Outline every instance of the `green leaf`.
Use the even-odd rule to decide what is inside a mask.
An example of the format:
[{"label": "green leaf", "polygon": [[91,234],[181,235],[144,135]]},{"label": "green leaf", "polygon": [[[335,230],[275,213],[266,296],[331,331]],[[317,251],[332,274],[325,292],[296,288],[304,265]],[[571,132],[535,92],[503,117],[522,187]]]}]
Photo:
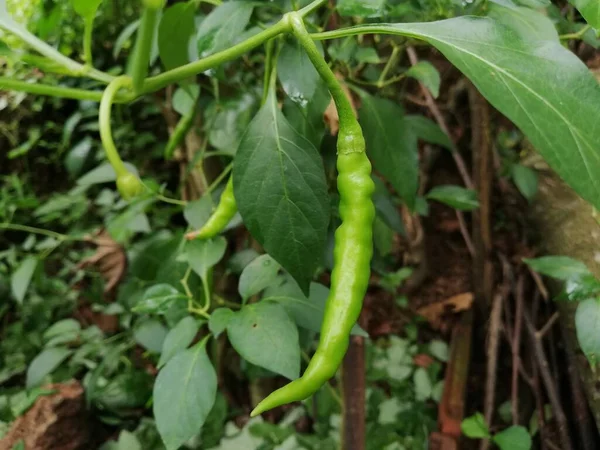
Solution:
[{"label": "green leaf", "polygon": [[476,191],[458,186],[450,185],[444,185],[435,187],[429,191],[426,197],[429,199],[438,201],[458,210],[469,211],[479,208],[479,203]]},{"label": "green leaf", "polygon": [[532,440],[526,428],[522,426],[514,425],[494,435],[492,441],[502,450],[530,450],[532,447]]},{"label": "green leaf", "polygon": [[227,308],[219,308],[211,313],[209,321],[209,329],[216,339],[227,327],[231,319],[234,315],[234,313],[231,309]]},{"label": "green leaf", "polygon": [[597,363],[600,352],[600,298],[586,299],[578,305],[575,316],[576,331],[579,345],[593,367]]},{"label": "green leaf", "polygon": [[303,290],[308,291],[309,283],[324,253],[330,206],[322,159],[310,141],[299,135],[289,124],[277,107],[275,93],[271,92],[265,104],[252,121],[242,139],[235,158],[233,178],[234,184],[234,194],[245,225],[253,236],[275,260],[294,276]]},{"label": "green leaf", "polygon": [[160,321],[152,319],[145,321],[134,329],[134,338],[136,342],[148,350],[155,353],[160,353],[162,350],[163,344],[168,331]]},{"label": "green leaf", "polygon": [[236,253],[229,258],[227,262],[227,267],[229,271],[236,274],[240,274],[247,265],[259,256],[260,256],[258,252],[252,248],[247,248]]},{"label": "green leaf", "polygon": [[274,282],[280,269],[280,265],[272,258],[268,255],[264,254],[255,259],[246,266],[242,272],[239,281],[238,290],[244,302],[251,296],[260,292]]},{"label": "green leaf", "polygon": [[373,225],[373,241],[374,247],[379,255],[385,257],[391,254],[393,248],[394,234],[393,230],[378,216],[376,216]]},{"label": "green leaf", "polygon": [[582,262],[566,256],[543,256],[545,257],[533,258],[526,258],[522,260],[531,267],[535,271],[543,275],[566,281],[573,279],[577,279],[584,276],[590,275],[590,272],[586,265]]},{"label": "green leaf", "polygon": [[270,302],[261,302],[245,306],[232,317],[227,326],[228,337],[235,350],[245,359],[251,363],[282,375],[291,380],[298,378],[300,370],[300,348],[297,328],[281,305]]},{"label": "green leaf", "polygon": [[408,126],[412,131],[420,140],[443,147],[451,151],[456,151],[455,146],[450,138],[437,124],[427,117],[420,115],[406,115],[404,119]]},{"label": "green leaf", "polygon": [[367,17],[369,18],[382,16],[384,12],[385,0],[341,0],[336,3],[338,11],[341,16],[348,16]]},{"label": "green leaf", "polygon": [[77,335],[81,329],[81,324],[74,319],[63,319],[55,323],[46,330],[43,335],[43,340],[47,342],[52,339],[62,335]]},{"label": "green leaf", "polygon": [[21,263],[11,277],[11,288],[13,296],[20,305],[22,303],[38,263],[37,257],[27,256]]},{"label": "green leaf", "polygon": [[417,401],[424,401],[431,397],[432,392],[433,388],[429,375],[426,369],[422,367],[418,367],[415,371],[413,375],[413,380],[415,388],[415,393]]},{"label": "green leaf", "polygon": [[93,401],[99,408],[117,413],[130,409],[141,408],[147,403],[151,395],[152,389],[153,377],[145,371],[132,368],[120,373],[109,380],[108,384],[101,387],[93,394]]},{"label": "green leaf", "polygon": [[579,11],[588,23],[591,26],[596,29],[600,29],[600,2],[597,0],[569,0]]},{"label": "green leaf", "polygon": [[[326,302],[329,295],[329,289],[318,283],[311,283],[310,288],[309,295],[306,297],[294,279],[288,275],[284,275],[282,284],[270,286],[263,295],[263,299],[280,303],[285,309],[298,326],[316,332],[320,332],[325,310]],[[364,330],[357,325],[352,328],[352,334],[367,337],[369,336]]]},{"label": "green leaf", "polygon": [[528,167],[518,164],[514,164],[511,169],[511,175],[515,184],[521,193],[527,200],[531,201],[537,193],[538,187],[538,175],[536,171]]},{"label": "green leaf", "polygon": [[443,341],[439,340],[433,340],[428,344],[429,353],[433,356],[439,360],[443,362],[447,362],[449,355],[449,348],[447,343]]},{"label": "green leaf", "polygon": [[[289,98],[302,106],[306,106],[314,94],[320,79],[320,77],[298,40],[294,38],[291,38],[286,40],[280,51],[277,62],[277,74],[283,88]],[[321,44],[317,42],[317,48],[322,55],[323,51]]]},{"label": "green leaf", "polygon": [[195,29],[194,16],[195,10],[195,6],[193,2],[176,3],[164,11],[158,29],[158,48],[160,58],[166,70],[170,70],[185,64],[189,62],[188,51],[188,43]]},{"label": "green leaf", "polygon": [[490,438],[490,433],[484,417],[481,413],[478,412],[473,415],[464,419],[461,424],[461,429],[464,435],[470,438]]},{"label": "green leaf", "polygon": [[[530,9],[488,3],[490,17],[461,17],[437,22],[369,25],[368,32],[402,35],[422,39],[433,45],[470,79],[489,102],[518,126],[549,164],[578,194],[600,208],[600,160],[596,130],[600,129],[600,86],[585,64],[561,44],[553,24],[548,18]],[[351,28],[348,34],[359,34],[364,27]]]},{"label": "green leaf", "polygon": [[119,438],[118,441],[109,441],[102,445],[99,450],[143,450],[141,444],[137,438],[136,435],[126,430],[122,430],[119,434]]},{"label": "green leaf", "polygon": [[416,137],[411,131],[403,119],[404,111],[400,105],[389,100],[372,96],[361,90],[362,106],[360,112],[360,122],[363,128],[367,147],[367,152],[375,167],[392,185],[410,208],[413,209],[418,186],[418,151]]},{"label": "green leaf", "polygon": [[183,214],[185,219],[189,226],[195,229],[201,228],[208,220],[211,216],[213,205],[210,195],[205,195],[197,200],[189,201],[184,208]]},{"label": "green leaf", "polygon": [[293,101],[288,97],[284,98],[283,108],[283,112],[290,125],[301,135],[308,139],[317,149],[320,147],[325,131],[324,113],[330,103],[331,97],[324,83],[319,79],[314,93],[304,105]]},{"label": "green leaf", "polygon": [[246,92],[236,97],[226,99],[211,103],[206,110],[205,117],[206,130],[210,144],[217,149],[228,153],[234,155],[244,132],[256,111],[256,97],[250,93]]},{"label": "green leaf", "polygon": [[52,372],[65,360],[72,354],[71,350],[65,347],[51,347],[44,350],[35,357],[30,364],[27,370],[26,381],[27,388],[30,388],[41,383],[46,376]]},{"label": "green leaf", "polygon": [[82,171],[90,157],[92,151],[93,141],[88,135],[86,137],[73,146],[66,155],[64,164],[69,174],[74,177]]},{"label": "green leaf", "polygon": [[391,229],[400,234],[405,235],[405,228],[397,206],[394,202],[389,192],[387,187],[379,177],[373,176],[373,180],[375,184],[375,191],[373,195],[373,201],[377,214]]},{"label": "green leaf", "polygon": [[[93,169],[85,174],[77,180],[77,185],[85,186],[104,183],[116,181],[116,173],[110,163],[106,162]],[[129,163],[125,162],[125,165],[128,170],[138,176],[138,171],[134,166]]]},{"label": "green leaf", "polygon": [[225,253],[227,242],[225,238],[219,236],[213,239],[205,240],[194,240],[186,242],[184,249],[187,261],[190,266],[201,278],[205,279],[209,269],[210,269],[221,260]]},{"label": "green leaf", "polygon": [[89,19],[93,18],[97,10],[102,2],[102,0],[71,0],[73,8],[77,14],[81,16],[85,19]]},{"label": "green leaf", "polygon": [[239,1],[229,1],[223,3],[215,8],[201,23],[198,29],[197,36],[197,40],[198,54],[203,58],[209,54],[217,52],[231,46],[239,35],[245,28],[248,23],[254,7],[251,2]]},{"label": "green leaf", "polygon": [[357,61],[359,63],[377,64],[381,62],[376,50],[371,47],[360,47],[355,51],[354,57]]},{"label": "green leaf", "polygon": [[182,350],[186,349],[193,340],[197,333],[199,328],[197,321],[192,316],[187,316],[180,320],[175,327],[169,331],[164,340],[158,366],[159,369],[168,362],[173,357]]},{"label": "green leaf", "polygon": [[441,80],[438,70],[428,61],[420,61],[405,72],[406,76],[413,78],[419,81],[430,91],[434,98],[439,97],[439,92]]},{"label": "green leaf", "polygon": [[145,289],[142,299],[132,308],[132,312],[141,313],[155,314],[159,315],[164,314],[170,309],[174,302],[180,301],[184,301],[188,298],[172,286],[167,284],[158,284]]},{"label": "green leaf", "polygon": [[173,95],[172,102],[173,109],[178,113],[183,116],[189,113],[195,106],[200,93],[200,89],[198,85],[192,85],[186,84],[185,87],[179,87]]},{"label": "green leaf", "polygon": [[153,397],[153,410],[158,430],[167,450],[176,450],[188,440],[199,433],[215,401],[217,389],[217,379],[215,371],[208,357],[203,343],[199,343],[192,348],[178,354],[169,361],[159,373],[154,386]]}]

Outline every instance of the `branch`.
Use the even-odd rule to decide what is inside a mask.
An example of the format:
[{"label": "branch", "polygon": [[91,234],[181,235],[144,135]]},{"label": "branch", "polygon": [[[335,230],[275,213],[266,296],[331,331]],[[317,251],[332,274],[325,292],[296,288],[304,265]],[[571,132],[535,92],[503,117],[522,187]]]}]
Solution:
[{"label": "branch", "polygon": [[100,102],[102,96],[102,91],[92,91],[81,89],[47,85],[16,80],[4,77],[0,77],[0,90],[10,90],[48,96],[67,98],[78,100],[88,100]]}]

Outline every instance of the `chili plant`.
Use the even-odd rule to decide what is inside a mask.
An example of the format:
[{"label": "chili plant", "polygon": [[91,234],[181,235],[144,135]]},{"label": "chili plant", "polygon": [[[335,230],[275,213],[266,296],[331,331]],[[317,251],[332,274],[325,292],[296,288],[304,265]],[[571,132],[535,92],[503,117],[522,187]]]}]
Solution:
[{"label": "chili plant", "polygon": [[[131,310],[140,314],[167,315],[174,326],[165,337],[153,397],[154,416],[166,448],[174,450],[196,434],[213,408],[217,392],[217,377],[206,349],[207,341],[226,330],[231,344],[246,361],[294,381],[260,402],[251,415],[311,396],[334,376],[347,350],[350,332],[362,332],[355,327],[369,280],[373,243],[376,185],[370,166],[387,179],[410,210],[418,207],[416,138],[422,136],[422,123],[404,115],[397,103],[372,93],[411,75],[423,81],[435,95],[440,80],[428,65],[397,74],[397,57],[407,43],[420,42],[435,47],[468,78],[492,105],[516,124],[562,178],[590,203],[600,207],[600,153],[596,145],[599,126],[600,86],[584,64],[563,45],[550,18],[528,7],[506,0],[475,1],[465,9],[454,1],[438,2],[434,8],[410,11],[411,22],[385,23],[381,20],[400,16],[399,5],[376,2],[339,1],[336,7],[340,15],[360,18],[356,26],[325,30],[327,1],[258,4],[244,1],[217,2],[208,16],[199,15],[201,1],[191,0],[166,7],[163,0],[142,0],[140,19],[132,30],[137,36],[125,71],[110,73],[94,67],[93,41],[94,23],[101,1],[72,0],[72,6],[83,22],[82,57],[80,62],[65,55],[30,32],[9,14],[5,0],[0,0],[0,28],[34,52],[27,60],[47,71],[93,81],[87,89],[43,82],[30,83],[0,76],[0,89],[100,103],[98,127],[113,179],[122,197],[141,209],[156,200],[186,204],[167,197],[120,157],[119,140],[113,138],[111,112],[175,84],[187,103],[163,154],[170,159],[192,128],[200,105],[199,92],[207,88],[197,81],[200,74],[215,82],[208,89],[219,99],[218,76],[223,67],[264,47],[262,104],[239,139],[221,152],[234,160],[217,180],[229,177],[215,211],[178,243],[172,254],[188,267],[181,280],[182,290],[163,282],[149,287]],[[319,152],[322,134],[320,118],[331,96],[339,118],[336,161],[340,224],[335,234],[331,285],[324,308],[317,308],[318,323],[290,303],[289,298],[306,300],[315,294],[313,280],[326,252],[331,209],[324,161]],[[219,235],[239,213],[246,228],[267,254],[254,259],[241,274],[239,290],[243,302],[233,310],[214,291],[213,268],[225,254],[227,242]],[[358,47],[352,36],[389,35],[393,50],[383,69],[362,83],[370,88],[357,88],[350,73],[347,80],[362,102],[358,120],[348,94],[331,67],[343,67],[348,58],[378,64],[380,56],[369,47]],[[301,378],[298,326],[321,332],[319,346]],[[592,27],[599,27],[596,2],[574,1]],[[457,190],[439,189],[428,197],[456,202]],[[36,264],[26,260],[19,270],[31,278]],[[478,201],[461,189],[459,194],[472,210]],[[208,334],[190,347],[200,327],[208,325]],[[278,80],[285,94],[283,111],[279,106]],[[456,151],[443,134],[434,140]],[[187,306],[176,322],[171,309]],[[151,63],[156,48],[163,70]],[[387,129],[390,116],[399,118],[392,131]],[[335,61],[329,64],[323,53],[324,44]],[[20,283],[18,293],[22,300],[27,283]],[[62,360],[72,352],[57,350]],[[195,293],[194,276],[202,294]]]}]

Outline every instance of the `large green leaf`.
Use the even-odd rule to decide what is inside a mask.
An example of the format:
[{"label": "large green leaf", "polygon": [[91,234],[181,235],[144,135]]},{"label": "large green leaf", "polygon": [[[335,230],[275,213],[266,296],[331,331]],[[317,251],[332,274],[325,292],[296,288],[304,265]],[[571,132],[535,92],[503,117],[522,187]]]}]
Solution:
[{"label": "large green leaf", "polygon": [[554,170],[584,198],[600,208],[600,152],[598,142],[598,131],[600,127],[600,86],[585,64],[561,45],[553,23],[545,16],[529,9],[489,3],[490,17],[462,17],[428,23],[387,24],[361,26],[331,33],[338,37],[360,33],[382,33],[409,36],[427,41],[439,50],[470,79],[491,104],[515,123],[525,134]]},{"label": "large green leaf", "polygon": [[570,0],[571,3],[578,9],[581,14],[590,25],[596,29],[600,29],[600,1],[596,0]]},{"label": "large green leaf", "polygon": [[313,145],[292,128],[277,107],[275,95],[271,92],[265,104],[253,119],[241,141],[235,158],[233,178],[235,196],[244,222],[251,233],[274,259],[278,262],[294,277],[305,292],[324,252],[330,208],[322,159]]},{"label": "large green leaf", "polygon": [[404,121],[404,111],[401,106],[389,100],[372,96],[361,91],[362,106],[360,112],[360,122],[363,128],[367,147],[367,153],[373,162],[375,169],[388,179],[410,208],[414,206],[418,185],[418,153],[416,137]]},{"label": "large green leaf", "polygon": [[198,29],[197,37],[198,39],[198,52],[201,57],[214,53],[229,47],[245,28],[248,23],[254,7],[251,2],[239,1],[229,1],[223,3],[216,8],[203,20]]},{"label": "large green leaf", "polygon": [[195,6],[192,2],[185,2],[183,3],[178,3],[166,9],[161,19],[158,30],[158,43],[159,55],[165,69],[169,70],[187,63],[189,59],[188,54],[188,43],[195,28],[194,18]]},{"label": "large green leaf", "polygon": [[217,379],[215,371],[206,353],[204,343],[200,343],[190,349],[179,353],[170,360],[160,372],[155,382],[153,395],[154,399],[153,408],[156,425],[167,450],[176,450],[188,440],[199,433],[215,401],[217,386]]}]

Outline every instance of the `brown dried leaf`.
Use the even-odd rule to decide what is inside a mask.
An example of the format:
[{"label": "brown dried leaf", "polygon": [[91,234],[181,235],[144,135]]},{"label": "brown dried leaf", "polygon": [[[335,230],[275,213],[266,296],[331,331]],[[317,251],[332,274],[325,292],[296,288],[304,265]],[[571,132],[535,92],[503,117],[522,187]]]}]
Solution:
[{"label": "brown dried leaf", "polygon": [[97,250],[95,254],[85,259],[78,264],[77,268],[82,269],[91,266],[95,266],[105,280],[104,292],[107,293],[113,290],[124,276],[126,270],[127,262],[126,254],[123,248],[115,241],[112,238],[106,230],[101,230],[94,235],[86,237],[86,241],[93,243],[97,246]]},{"label": "brown dried leaf", "polygon": [[[326,124],[330,130],[332,135],[336,135],[339,130],[339,116],[333,98],[324,113],[324,119]],[[349,99],[355,116],[357,116],[357,110],[355,102],[348,87],[343,81],[343,77],[340,73],[336,72],[336,76],[341,83],[342,88],[348,99]]]},{"label": "brown dried leaf", "polygon": [[434,329],[440,329],[443,325],[443,320],[446,316],[470,309],[474,299],[474,295],[470,292],[466,292],[448,298],[442,301],[428,305],[417,310],[418,314],[426,319]]}]

